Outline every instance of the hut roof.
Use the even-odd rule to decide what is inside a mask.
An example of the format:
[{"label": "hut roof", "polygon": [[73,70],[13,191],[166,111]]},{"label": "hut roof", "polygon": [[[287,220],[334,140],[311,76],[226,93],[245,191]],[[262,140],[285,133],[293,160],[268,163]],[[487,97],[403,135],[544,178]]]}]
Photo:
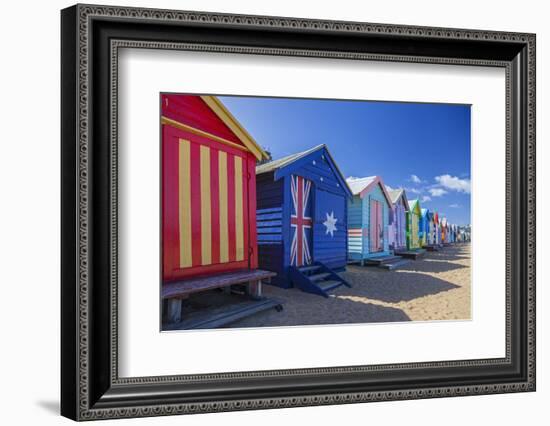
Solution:
[{"label": "hut roof", "polygon": [[[236,147],[250,153],[258,160],[267,159],[268,155],[216,96],[206,96],[171,94],[163,94],[163,103],[161,119],[162,124],[166,124],[184,131],[224,144]],[[212,120],[218,122],[222,126],[214,126],[218,129],[210,132]]]},{"label": "hut roof", "polygon": [[377,178],[377,176],[371,176],[367,177],[360,178],[350,177],[346,179],[346,180],[353,194],[356,195],[360,194],[360,193],[374,182]]},{"label": "hut roof", "polygon": [[308,150],[292,154],[257,166],[256,169],[256,175],[269,172],[279,169],[288,165],[306,156],[311,153],[316,151],[325,145],[319,145]]},{"label": "hut roof", "polygon": [[409,205],[405,190],[402,188],[396,189],[392,189],[388,186],[386,186],[388,193],[393,204],[396,204],[402,196],[405,204],[406,210],[409,210]]},{"label": "hut roof", "polygon": [[267,159],[268,155],[253,138],[248,132],[238,121],[225,106],[216,96],[201,96],[201,98],[210,108],[253,154],[258,160]]},{"label": "hut roof", "polygon": [[275,180],[276,180],[283,176],[290,174],[295,170],[301,167],[305,162],[309,161],[308,157],[312,155],[316,155],[319,151],[323,151],[323,154],[336,175],[336,177],[344,191],[350,196],[353,195],[346,180],[338,167],[326,145],[324,144],[320,144],[310,149],[277,159],[257,166],[256,169],[256,175],[258,175],[270,172],[275,172]]},{"label": "hut roof", "polygon": [[350,177],[346,179],[347,182],[351,190],[354,195],[359,195],[361,198],[374,187],[377,185],[379,185],[387,201],[390,206],[392,205],[392,201],[390,196],[380,176],[369,176],[371,177],[358,178]]},{"label": "hut roof", "polygon": [[418,199],[411,200],[409,203],[410,209],[411,211],[416,209],[421,214],[420,200],[417,198]]}]

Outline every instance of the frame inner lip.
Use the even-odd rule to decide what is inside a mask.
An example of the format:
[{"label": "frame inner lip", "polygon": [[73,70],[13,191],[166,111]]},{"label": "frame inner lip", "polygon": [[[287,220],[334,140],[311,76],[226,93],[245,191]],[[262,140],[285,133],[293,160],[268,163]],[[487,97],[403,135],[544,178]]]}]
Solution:
[{"label": "frame inner lip", "polygon": [[[123,378],[119,378],[117,373],[111,377],[113,385],[147,384],[162,383],[170,384],[175,381],[182,382],[240,380],[246,380],[260,378],[268,379],[274,376],[294,377],[302,375],[334,375],[358,373],[363,374],[369,374],[382,370],[388,371],[424,368],[460,368],[465,366],[482,367],[489,365],[509,366],[513,364],[507,343],[506,357],[500,358],[490,358],[442,361],[435,361],[378,365],[342,366],[259,371],[247,371],[227,373],[214,373],[156,376]],[[221,52],[229,50],[229,54],[239,51],[246,53],[264,52],[271,49],[262,47],[215,45],[214,50],[210,50],[208,46],[194,43],[176,42],[154,42],[141,39],[136,40],[113,38],[110,42],[110,56],[111,66],[118,70],[118,48],[131,48],[146,49],[152,45],[156,49],[209,52]],[[509,62],[478,59],[464,59],[429,58],[427,63],[458,65],[495,66],[505,68],[508,75],[511,71],[511,66]],[[416,56],[389,55],[387,60],[394,62],[426,62],[425,57],[419,60]],[[291,56],[300,55],[301,50],[276,48],[278,56]],[[380,56],[367,53],[359,53],[360,59],[367,60]],[[113,111],[117,111],[118,102],[116,97],[111,101]],[[116,207],[112,213],[114,222],[118,224]],[[111,123],[113,134],[116,134],[116,123]],[[340,52],[326,52],[336,55],[336,59],[340,59]],[[510,340],[507,322],[506,341]],[[113,312],[116,312],[116,306],[112,306]],[[117,145],[114,139],[112,145]],[[112,147],[116,155],[116,148]]]}]

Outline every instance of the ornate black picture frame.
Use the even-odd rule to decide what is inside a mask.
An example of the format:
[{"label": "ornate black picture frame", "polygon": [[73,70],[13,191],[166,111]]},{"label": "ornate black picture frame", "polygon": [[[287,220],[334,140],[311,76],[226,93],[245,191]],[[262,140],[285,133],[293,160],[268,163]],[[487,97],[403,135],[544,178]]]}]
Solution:
[{"label": "ornate black picture frame", "polygon": [[[75,420],[84,420],[255,409],[529,391],[535,391],[535,34],[328,21],[84,5],[76,5],[61,12],[62,88],[61,188],[62,192],[62,268],[61,301],[62,339],[61,414]],[[178,376],[119,378],[117,362],[117,124],[117,51],[122,47],[189,50],[352,59],[503,67],[506,71],[506,199],[506,354],[505,358],[368,366],[328,366],[324,368]]]}]

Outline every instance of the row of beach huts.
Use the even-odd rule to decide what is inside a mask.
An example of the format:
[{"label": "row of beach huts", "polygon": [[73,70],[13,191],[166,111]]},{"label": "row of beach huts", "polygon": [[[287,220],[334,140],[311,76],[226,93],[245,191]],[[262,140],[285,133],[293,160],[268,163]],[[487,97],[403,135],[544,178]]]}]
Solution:
[{"label": "row of beach huts", "polygon": [[[162,292],[165,329],[211,328],[225,325],[245,316],[270,308],[283,309],[277,300],[264,297],[261,286],[266,282],[285,288],[295,287],[327,298],[332,290],[342,285],[350,286],[338,273],[351,263],[394,269],[421,256],[425,250],[437,250],[448,244],[469,241],[471,229],[451,224],[436,212],[421,206],[419,199],[409,200],[405,189],[388,189],[380,176],[346,179],[325,144],[273,161],[216,96],[162,94],[161,98],[162,152]],[[214,308],[196,308],[193,301],[208,292],[223,294],[227,300],[237,300]]]}]

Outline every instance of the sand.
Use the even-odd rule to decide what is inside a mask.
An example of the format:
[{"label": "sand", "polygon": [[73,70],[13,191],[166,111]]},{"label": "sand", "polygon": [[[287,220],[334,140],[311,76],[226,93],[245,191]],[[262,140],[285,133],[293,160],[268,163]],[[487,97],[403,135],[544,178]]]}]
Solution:
[{"label": "sand", "polygon": [[264,296],[276,298],[282,302],[285,310],[278,312],[273,309],[243,319],[228,326],[231,327],[250,327],[330,324],[407,321],[460,320],[471,319],[471,289],[470,244],[458,244],[444,248],[438,252],[428,252],[420,259],[393,271],[388,271],[373,267],[349,266],[340,275],[351,284],[352,288],[342,286],[332,291],[331,297],[327,298],[303,292],[297,289],[283,289],[268,285],[264,285]]}]

